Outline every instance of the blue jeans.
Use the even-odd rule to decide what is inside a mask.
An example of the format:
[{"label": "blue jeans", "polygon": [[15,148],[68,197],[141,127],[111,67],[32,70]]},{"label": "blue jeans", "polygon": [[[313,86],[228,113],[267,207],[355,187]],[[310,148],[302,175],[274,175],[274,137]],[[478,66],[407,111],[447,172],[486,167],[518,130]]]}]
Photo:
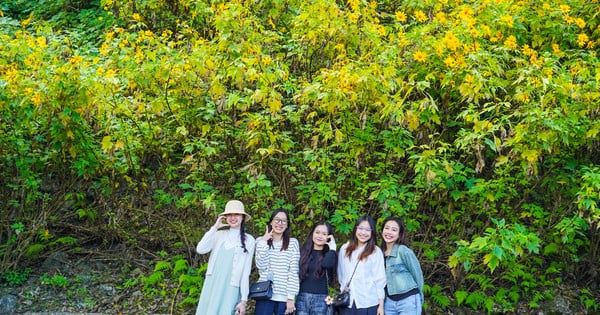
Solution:
[{"label": "blue jeans", "polygon": [[350,308],[341,308],[338,310],[340,315],[376,315],[377,313],[378,305],[375,305],[371,307],[365,308],[357,309],[355,304],[354,302]]},{"label": "blue jeans", "polygon": [[422,311],[422,305],[421,300],[419,294],[414,294],[398,301],[391,300],[390,298],[386,297],[384,303],[384,311],[385,315],[396,315],[400,314],[405,315],[421,315]]},{"label": "blue jeans", "polygon": [[262,301],[256,301],[255,308],[255,315],[285,315],[286,306],[286,302],[281,302],[269,300],[264,300]]},{"label": "blue jeans", "polygon": [[300,293],[298,294],[296,301],[296,315],[327,315],[327,306],[325,302],[326,294]]}]

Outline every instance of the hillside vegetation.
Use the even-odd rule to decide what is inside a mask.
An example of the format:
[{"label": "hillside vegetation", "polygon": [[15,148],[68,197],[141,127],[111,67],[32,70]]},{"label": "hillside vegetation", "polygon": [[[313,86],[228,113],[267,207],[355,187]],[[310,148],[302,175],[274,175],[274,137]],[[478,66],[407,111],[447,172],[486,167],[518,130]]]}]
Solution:
[{"label": "hillside vegetation", "polygon": [[[335,226],[338,241],[344,242],[358,215],[370,214],[380,221],[389,214],[403,217],[426,278],[426,307],[441,312],[460,305],[487,312],[514,312],[520,303],[535,310],[541,302],[574,287],[573,296],[583,309],[599,311],[600,253],[600,3],[596,0],[519,1],[505,0],[336,1],[320,0],[209,1],[205,0],[73,0],[39,1],[14,0],[0,2],[0,273],[7,280],[56,250],[74,250],[86,244],[126,244],[129,249],[157,256],[155,269],[139,279],[145,294],[177,300],[179,311],[193,309],[201,286],[205,257],[198,261],[193,247],[231,198],[241,199],[253,216],[250,233],[261,235],[270,210],[281,207],[291,210],[294,236],[303,242],[311,224],[326,219]],[[170,279],[179,285],[168,290],[160,284]]]}]

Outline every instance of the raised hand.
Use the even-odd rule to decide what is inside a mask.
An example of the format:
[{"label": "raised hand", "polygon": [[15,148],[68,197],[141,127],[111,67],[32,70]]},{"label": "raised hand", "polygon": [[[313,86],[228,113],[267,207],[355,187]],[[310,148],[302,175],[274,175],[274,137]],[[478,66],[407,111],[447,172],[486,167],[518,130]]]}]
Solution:
[{"label": "raised hand", "polygon": [[[229,226],[226,222],[226,220],[225,216],[222,215],[218,217],[214,225],[215,228],[218,229],[222,228],[223,227]],[[225,222],[222,221],[224,221],[225,219]]]},{"label": "raised hand", "polygon": [[337,249],[335,240],[333,234],[328,236],[328,242],[327,244],[329,248],[329,250],[335,251]]},{"label": "raised hand", "polygon": [[262,238],[264,241],[268,241],[268,240],[272,239],[272,233],[274,232],[270,231],[269,232],[269,227],[267,224],[265,233],[262,237]]}]

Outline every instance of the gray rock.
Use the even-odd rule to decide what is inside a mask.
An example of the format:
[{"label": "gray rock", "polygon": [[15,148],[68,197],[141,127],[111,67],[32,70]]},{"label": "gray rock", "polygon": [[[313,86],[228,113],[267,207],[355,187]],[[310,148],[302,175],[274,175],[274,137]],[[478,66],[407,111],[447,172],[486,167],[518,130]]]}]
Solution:
[{"label": "gray rock", "polygon": [[55,252],[49,255],[49,256],[42,264],[41,270],[59,270],[63,269],[63,267],[67,262],[68,256],[69,255],[65,252],[58,251],[60,252]]},{"label": "gray rock", "polygon": [[6,295],[1,297],[0,298],[0,314],[13,314],[16,312],[17,304],[18,300],[16,296],[10,295]]},{"label": "gray rock", "polygon": [[103,284],[98,287],[101,291],[110,296],[114,295],[116,292],[115,288],[112,286],[107,284]]},{"label": "gray rock", "polygon": [[569,301],[565,297],[557,295],[552,300],[548,300],[544,302],[541,306],[542,311],[544,315],[571,315],[575,313],[571,310],[571,306]]}]

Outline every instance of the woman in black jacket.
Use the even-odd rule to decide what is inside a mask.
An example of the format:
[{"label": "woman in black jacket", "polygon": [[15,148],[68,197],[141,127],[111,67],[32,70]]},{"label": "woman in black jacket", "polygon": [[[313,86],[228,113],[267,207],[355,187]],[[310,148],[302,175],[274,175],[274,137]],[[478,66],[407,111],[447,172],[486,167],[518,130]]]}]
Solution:
[{"label": "woman in black jacket", "polygon": [[328,222],[319,222],[313,226],[310,234],[300,252],[299,270],[300,284],[300,290],[296,302],[296,315],[323,315],[327,314],[327,305],[325,300],[329,292],[328,285],[328,281],[333,275],[337,262],[336,245],[333,235],[333,228]]}]

